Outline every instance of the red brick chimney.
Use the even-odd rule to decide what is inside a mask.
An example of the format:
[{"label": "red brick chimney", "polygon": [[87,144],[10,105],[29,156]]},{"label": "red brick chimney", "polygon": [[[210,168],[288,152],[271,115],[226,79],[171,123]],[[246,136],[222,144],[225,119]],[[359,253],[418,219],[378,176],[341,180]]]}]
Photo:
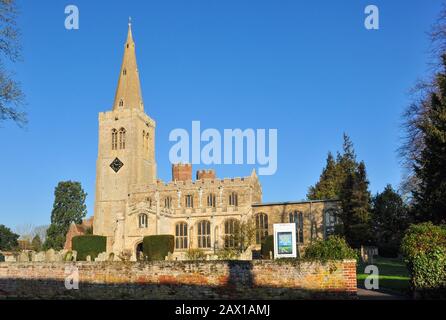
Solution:
[{"label": "red brick chimney", "polygon": [[181,164],[173,164],[172,167],[172,181],[187,181],[192,180],[192,165],[190,164],[183,164],[179,163]]}]

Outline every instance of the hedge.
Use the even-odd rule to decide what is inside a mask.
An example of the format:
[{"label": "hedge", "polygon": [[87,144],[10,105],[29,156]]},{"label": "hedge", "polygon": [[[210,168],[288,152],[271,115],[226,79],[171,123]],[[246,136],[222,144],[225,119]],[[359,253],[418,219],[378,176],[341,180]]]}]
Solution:
[{"label": "hedge", "polygon": [[411,289],[415,297],[426,298],[446,298],[446,226],[438,226],[434,225],[430,222],[410,226],[407,231],[403,239],[401,249],[411,277]]},{"label": "hedge", "polygon": [[344,238],[337,236],[330,236],[324,240],[317,240],[311,243],[305,250],[304,258],[310,260],[326,261],[331,260],[356,259],[358,258],[357,252],[348,245]]},{"label": "hedge", "polygon": [[262,259],[270,259],[270,252],[272,252],[272,256],[274,257],[274,236],[272,235],[270,235],[265,237],[261,244],[261,255]]},{"label": "hedge", "polygon": [[0,254],[0,262],[5,262],[5,258],[3,254],[1,252]]},{"label": "hedge", "polygon": [[173,253],[174,249],[174,235],[153,235],[151,236],[147,236],[143,238],[143,253],[146,260],[153,261],[160,260],[164,260],[168,253]]},{"label": "hedge", "polygon": [[85,261],[88,255],[90,256],[92,261],[98,256],[98,254],[106,251],[106,237],[97,235],[83,235],[79,236],[72,237],[72,249],[77,251],[77,261]]}]

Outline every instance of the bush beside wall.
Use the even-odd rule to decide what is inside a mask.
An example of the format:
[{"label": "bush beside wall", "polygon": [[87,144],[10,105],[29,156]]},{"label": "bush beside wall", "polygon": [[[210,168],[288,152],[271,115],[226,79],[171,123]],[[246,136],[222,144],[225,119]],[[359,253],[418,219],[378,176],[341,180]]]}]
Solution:
[{"label": "bush beside wall", "polygon": [[77,261],[85,261],[88,255],[90,256],[92,261],[97,257],[99,253],[106,251],[106,236],[90,235],[84,235],[80,236],[76,236],[72,238],[72,246],[73,250],[77,251]]},{"label": "bush beside wall", "polygon": [[145,259],[150,260],[148,261],[164,260],[168,253],[173,253],[174,249],[174,235],[153,235],[151,236],[147,236],[143,238],[143,252]]},{"label": "bush beside wall", "polygon": [[5,258],[3,254],[1,252],[0,255],[0,262],[4,262],[5,260]]},{"label": "bush beside wall", "polygon": [[434,225],[430,222],[410,226],[403,239],[401,248],[411,277],[411,288],[415,297],[424,298],[446,298],[446,226],[438,226]]},{"label": "bush beside wall", "polygon": [[305,251],[304,258],[310,260],[326,261],[331,260],[356,259],[358,258],[357,252],[348,245],[344,238],[337,236],[330,236],[324,240],[318,240],[313,242],[307,247]]},{"label": "bush beside wall", "polygon": [[272,252],[272,257],[274,257],[274,236],[272,235],[270,235],[265,237],[261,244],[261,253],[262,259],[270,259],[270,252]]}]

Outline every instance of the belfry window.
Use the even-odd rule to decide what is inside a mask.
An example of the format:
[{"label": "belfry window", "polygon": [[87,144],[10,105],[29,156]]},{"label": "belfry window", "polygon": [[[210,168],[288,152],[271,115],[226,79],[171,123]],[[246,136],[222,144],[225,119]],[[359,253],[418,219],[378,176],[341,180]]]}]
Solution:
[{"label": "belfry window", "polygon": [[138,218],[139,222],[139,228],[147,228],[148,226],[148,218],[147,214],[140,214]]},{"label": "belfry window", "polygon": [[118,142],[118,133],[116,129],[112,129],[112,150],[117,150]]},{"label": "belfry window", "polygon": [[119,148],[121,149],[125,149],[126,135],[126,130],[123,128],[122,127],[119,131]]},{"label": "belfry window", "polygon": [[197,223],[197,236],[198,248],[211,248],[210,226],[210,222],[206,220],[203,220]]},{"label": "belfry window", "polygon": [[303,218],[303,213],[301,212],[296,211],[289,213],[289,222],[291,223],[295,223],[296,227],[296,239],[298,243],[302,243],[304,242],[304,238],[303,231],[304,231],[303,226],[304,223]]},{"label": "belfry window", "polygon": [[175,229],[175,248],[178,249],[187,249],[188,247],[188,228],[187,223],[183,222],[181,222],[176,224]]},{"label": "belfry window", "polygon": [[124,103],[122,99],[120,99],[119,104],[120,107],[124,106]]}]

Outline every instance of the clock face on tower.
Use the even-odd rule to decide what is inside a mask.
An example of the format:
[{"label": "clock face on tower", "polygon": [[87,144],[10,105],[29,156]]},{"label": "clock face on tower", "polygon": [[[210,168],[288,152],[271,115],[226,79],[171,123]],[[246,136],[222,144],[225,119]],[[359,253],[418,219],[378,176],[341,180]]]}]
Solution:
[{"label": "clock face on tower", "polygon": [[121,169],[124,164],[117,158],[115,158],[110,165],[110,166],[116,173]]}]

